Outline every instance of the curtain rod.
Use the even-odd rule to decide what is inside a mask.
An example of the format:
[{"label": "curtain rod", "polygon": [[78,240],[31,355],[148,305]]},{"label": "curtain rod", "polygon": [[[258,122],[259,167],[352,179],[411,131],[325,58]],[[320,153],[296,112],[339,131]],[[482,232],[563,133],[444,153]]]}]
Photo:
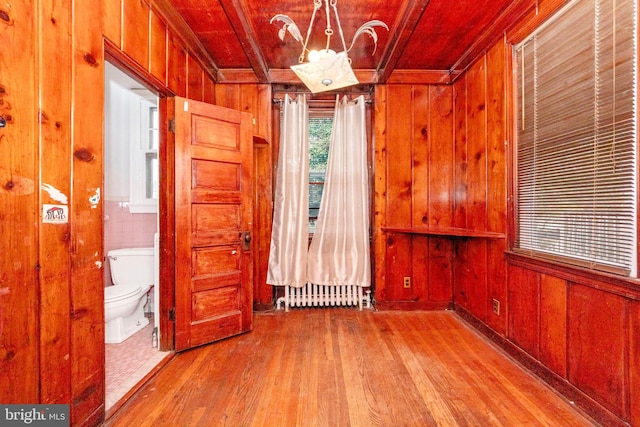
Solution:
[{"label": "curtain rod", "polygon": [[[301,94],[308,95],[312,95],[307,101],[317,104],[330,104],[332,107],[336,101],[336,96],[334,95],[330,98],[326,97],[320,98],[313,98],[314,95],[308,92],[300,91],[292,91],[290,92],[284,92],[279,94],[275,94],[272,100],[273,104],[281,104],[284,100],[285,95],[297,95]],[[348,96],[351,101],[358,97],[362,95],[365,100],[365,104],[372,105],[373,101],[370,95],[362,93],[363,94],[346,94],[340,96]]]}]

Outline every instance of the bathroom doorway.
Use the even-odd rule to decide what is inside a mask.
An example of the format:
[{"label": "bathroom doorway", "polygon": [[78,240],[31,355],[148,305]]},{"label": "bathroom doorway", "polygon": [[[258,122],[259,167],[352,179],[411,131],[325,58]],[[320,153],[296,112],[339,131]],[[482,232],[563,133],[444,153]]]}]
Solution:
[{"label": "bathroom doorway", "polygon": [[[104,286],[118,286],[112,276],[111,267],[116,258],[108,253],[118,250],[137,248],[147,248],[147,253],[152,251],[152,277],[147,284],[141,287],[137,308],[140,312],[134,327],[106,324],[107,335],[105,345],[105,383],[106,393],[105,410],[109,410],[170,353],[159,351],[160,333],[159,310],[159,278],[158,185],[161,171],[158,159],[159,133],[158,96],[115,66],[107,62],[105,66],[104,147],[104,166],[103,187],[104,213],[103,224],[105,264],[104,275]],[[110,319],[108,302],[105,312],[106,319]],[[108,295],[107,302],[112,300]]]}]

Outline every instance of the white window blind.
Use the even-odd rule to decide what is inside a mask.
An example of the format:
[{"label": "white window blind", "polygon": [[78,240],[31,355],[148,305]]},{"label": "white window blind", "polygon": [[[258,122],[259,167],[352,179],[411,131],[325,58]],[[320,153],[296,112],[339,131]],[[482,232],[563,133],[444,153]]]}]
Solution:
[{"label": "white window blind", "polygon": [[515,48],[517,119],[517,189],[515,249],[598,270],[636,276],[636,67],[637,60],[636,33],[636,0],[579,0],[570,3],[547,23]]}]

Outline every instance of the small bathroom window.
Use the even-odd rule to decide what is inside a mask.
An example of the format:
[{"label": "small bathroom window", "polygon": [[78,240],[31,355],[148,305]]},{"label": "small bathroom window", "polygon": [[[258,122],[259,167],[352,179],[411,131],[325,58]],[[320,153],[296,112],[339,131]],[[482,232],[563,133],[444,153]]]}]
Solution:
[{"label": "small bathroom window", "polygon": [[129,208],[131,213],[153,213],[157,212],[159,174],[158,156],[159,128],[158,109],[154,99],[141,99],[139,108],[140,116],[140,128],[134,130],[135,135],[131,135],[131,165],[130,198]]}]

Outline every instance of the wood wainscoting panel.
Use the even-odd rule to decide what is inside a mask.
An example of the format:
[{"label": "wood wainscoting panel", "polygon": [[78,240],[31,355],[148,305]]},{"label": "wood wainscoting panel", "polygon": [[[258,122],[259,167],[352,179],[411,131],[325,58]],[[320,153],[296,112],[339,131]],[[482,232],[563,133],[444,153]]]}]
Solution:
[{"label": "wood wainscoting panel", "polygon": [[509,307],[508,314],[508,322],[507,337],[513,342],[534,358],[539,360],[539,352],[540,348],[539,341],[539,307],[540,281],[538,273],[518,266],[509,265],[508,302]]},{"label": "wood wainscoting panel", "polygon": [[630,421],[631,425],[640,425],[640,302],[634,301],[629,304],[630,333],[629,334],[629,355],[630,359],[629,368],[629,377],[630,385],[629,389],[630,417]]},{"label": "wood wainscoting panel", "polygon": [[543,364],[563,378],[567,378],[567,291],[568,285],[566,280],[543,274],[540,278],[540,360]]},{"label": "wood wainscoting panel", "polygon": [[626,419],[628,415],[626,383],[627,357],[627,304],[623,297],[601,291],[588,286],[571,283],[569,287],[568,300],[568,380],[613,412]]}]

